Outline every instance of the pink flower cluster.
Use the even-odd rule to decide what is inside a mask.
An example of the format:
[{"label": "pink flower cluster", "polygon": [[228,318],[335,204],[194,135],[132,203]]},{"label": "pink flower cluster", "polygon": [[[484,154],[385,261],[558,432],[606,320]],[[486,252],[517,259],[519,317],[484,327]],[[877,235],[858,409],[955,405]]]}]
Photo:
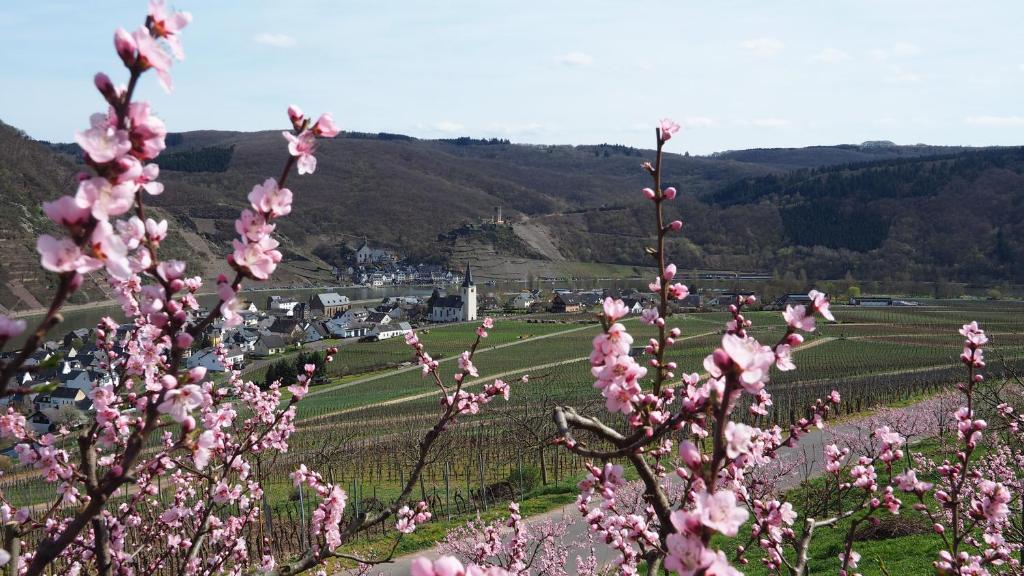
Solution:
[{"label": "pink flower cluster", "polygon": [[431,519],[432,515],[429,511],[426,501],[419,501],[413,509],[406,505],[401,507],[397,513],[398,520],[395,527],[400,533],[409,534],[415,531],[417,525],[427,522]]}]

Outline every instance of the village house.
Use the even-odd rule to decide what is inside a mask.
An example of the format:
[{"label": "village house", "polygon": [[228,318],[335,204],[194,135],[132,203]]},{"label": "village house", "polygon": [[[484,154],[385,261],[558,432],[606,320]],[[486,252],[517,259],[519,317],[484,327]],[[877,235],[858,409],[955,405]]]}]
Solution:
[{"label": "village house", "polygon": [[296,316],[301,317],[305,307],[301,302],[290,298],[286,298],[278,295],[273,295],[268,298],[267,305],[267,310],[272,314],[281,316],[294,317]]},{"label": "village house", "polygon": [[379,340],[383,340],[404,335],[412,330],[410,325],[405,322],[399,322],[392,325],[379,325],[370,332],[370,335],[374,336]]},{"label": "village house", "polygon": [[324,318],[332,318],[338,314],[347,310],[350,308],[350,301],[348,297],[332,292],[330,293],[322,293],[311,296],[309,310],[315,314]]},{"label": "village house", "polygon": [[577,295],[567,292],[561,292],[555,294],[550,304],[549,310],[554,313],[574,313],[579,312],[582,308],[582,304]]},{"label": "village house", "polygon": [[509,300],[506,306],[511,309],[518,310],[524,310],[529,309],[532,304],[536,302],[536,298],[531,292],[521,292]]},{"label": "village house", "polygon": [[369,335],[376,327],[376,325],[365,322],[354,322],[345,326],[341,331],[340,338],[360,338]]},{"label": "village house", "polygon": [[272,323],[260,330],[261,334],[274,334],[279,336],[289,345],[301,342],[305,334],[302,325],[298,319],[278,317]]},{"label": "village house", "polygon": [[288,345],[282,336],[272,333],[262,333],[256,341],[253,351],[253,355],[265,357],[279,354],[284,352]]},{"label": "village house", "polygon": [[58,388],[49,393],[38,394],[34,400],[35,408],[41,412],[52,414],[64,406],[74,406],[78,403],[86,399],[86,395],[83,389],[58,387]]},{"label": "village house", "polygon": [[304,336],[302,340],[302,344],[306,344],[315,342],[330,338],[331,335],[325,326],[323,322],[317,321],[308,322],[304,327]]},{"label": "village house", "polygon": [[[205,368],[210,372],[225,372],[227,368],[218,358],[213,348],[205,348],[195,353],[186,361],[186,365],[189,369],[201,366]],[[225,361],[227,365],[236,369],[242,367],[244,360],[244,353],[239,349],[234,347],[225,349]]]}]

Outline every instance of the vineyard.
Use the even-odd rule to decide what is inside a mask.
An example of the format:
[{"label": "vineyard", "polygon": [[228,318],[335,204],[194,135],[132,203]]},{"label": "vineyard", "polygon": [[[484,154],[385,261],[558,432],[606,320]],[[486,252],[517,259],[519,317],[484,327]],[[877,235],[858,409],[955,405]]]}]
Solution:
[{"label": "vineyard", "polygon": [[[556,404],[570,405],[599,415],[610,426],[622,425],[621,415],[608,415],[594,390],[587,359],[591,341],[600,329],[591,316],[577,315],[562,322],[499,319],[473,358],[481,374],[467,385],[472,392],[498,377],[513,384],[509,402],[497,400],[448,431],[426,469],[415,496],[428,502],[437,520],[471,515],[550,485],[574,479],[583,471],[583,461],[549,445],[555,431],[549,414]],[[299,404],[297,429],[289,451],[261,462],[258,473],[264,480],[264,520],[260,530],[284,553],[300,551],[312,504],[309,497],[293,487],[287,475],[303,463],[347,488],[352,499],[351,514],[382,509],[395,497],[414,463],[417,439],[435,422],[439,409],[439,392],[412,363],[412,353],[400,338],[374,343],[354,343],[342,346],[328,370],[329,382],[313,387]],[[842,408],[847,414],[918,398],[944,387],[957,377],[961,338],[955,333],[960,324],[973,318],[985,325],[993,342],[990,353],[990,370],[1024,358],[1024,306],[998,302],[956,303],[931,306],[877,309],[835,306],[835,324],[822,324],[794,354],[795,372],[774,372],[769,387],[775,402],[766,416],[742,416],[755,425],[788,424],[804,416],[806,404],[834,389],[843,395]],[[680,367],[676,374],[702,371],[702,360],[719,341],[728,313],[686,313],[672,317],[668,324],[682,329],[681,345],[673,348],[672,358]],[[456,357],[473,342],[475,325],[452,325],[419,331],[428,352],[439,361],[441,374],[449,379],[457,368]],[[1,480],[11,504],[44,506],[57,500],[52,484],[40,482],[30,471],[14,468]],[[772,342],[785,331],[779,312],[751,312],[752,334],[763,342]],[[655,334],[654,328],[632,318],[625,321],[638,347]],[[246,374],[258,382],[261,374]]]}]

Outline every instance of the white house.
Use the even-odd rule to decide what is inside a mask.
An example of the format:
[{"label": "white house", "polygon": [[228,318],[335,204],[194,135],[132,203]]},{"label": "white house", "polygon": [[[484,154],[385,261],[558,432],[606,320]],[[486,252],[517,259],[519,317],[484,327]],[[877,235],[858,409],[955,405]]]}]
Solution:
[{"label": "white house", "polygon": [[345,326],[342,331],[341,338],[347,338],[362,337],[370,334],[376,327],[375,325],[364,322],[354,322]]},{"label": "white house", "polygon": [[267,309],[272,312],[282,313],[286,316],[290,317],[296,314],[296,308],[300,306],[301,303],[296,300],[289,298],[285,298],[278,295],[274,295],[268,298],[268,304]]},{"label": "white house", "polygon": [[377,325],[370,335],[376,336],[378,340],[382,340],[404,335],[412,330],[410,324],[406,322],[397,322],[399,323],[384,325]]},{"label": "white house", "polygon": [[509,300],[509,307],[516,309],[528,309],[536,302],[536,298],[530,292],[523,292]]},{"label": "white house", "polygon": [[[186,362],[186,366],[190,369],[201,365],[211,372],[222,372],[226,371],[226,367],[220,362],[213,348],[208,348],[199,351],[192,355]],[[228,366],[237,368],[241,366],[244,361],[244,354],[239,348],[230,348],[226,350],[225,361]]]},{"label": "white house", "polygon": [[365,308],[351,308],[333,320],[339,322],[343,325],[365,320],[369,313],[369,311]]},{"label": "white house", "polygon": [[87,370],[72,370],[60,378],[60,382],[62,387],[81,390],[86,393],[90,391],[96,386],[100,386],[112,383],[112,379],[108,372]]},{"label": "white house", "polygon": [[64,406],[73,406],[87,397],[83,389],[59,387],[49,393],[41,394],[37,395],[34,401],[36,409],[50,415]]}]

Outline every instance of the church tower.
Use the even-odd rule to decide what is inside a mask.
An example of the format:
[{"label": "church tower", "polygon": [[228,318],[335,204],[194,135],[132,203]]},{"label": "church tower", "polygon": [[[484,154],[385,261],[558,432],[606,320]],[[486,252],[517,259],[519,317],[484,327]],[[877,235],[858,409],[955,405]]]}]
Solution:
[{"label": "church tower", "polygon": [[477,298],[476,289],[469,264],[467,263],[464,279],[462,284],[461,293],[463,305],[462,321],[472,321],[477,319]]}]

